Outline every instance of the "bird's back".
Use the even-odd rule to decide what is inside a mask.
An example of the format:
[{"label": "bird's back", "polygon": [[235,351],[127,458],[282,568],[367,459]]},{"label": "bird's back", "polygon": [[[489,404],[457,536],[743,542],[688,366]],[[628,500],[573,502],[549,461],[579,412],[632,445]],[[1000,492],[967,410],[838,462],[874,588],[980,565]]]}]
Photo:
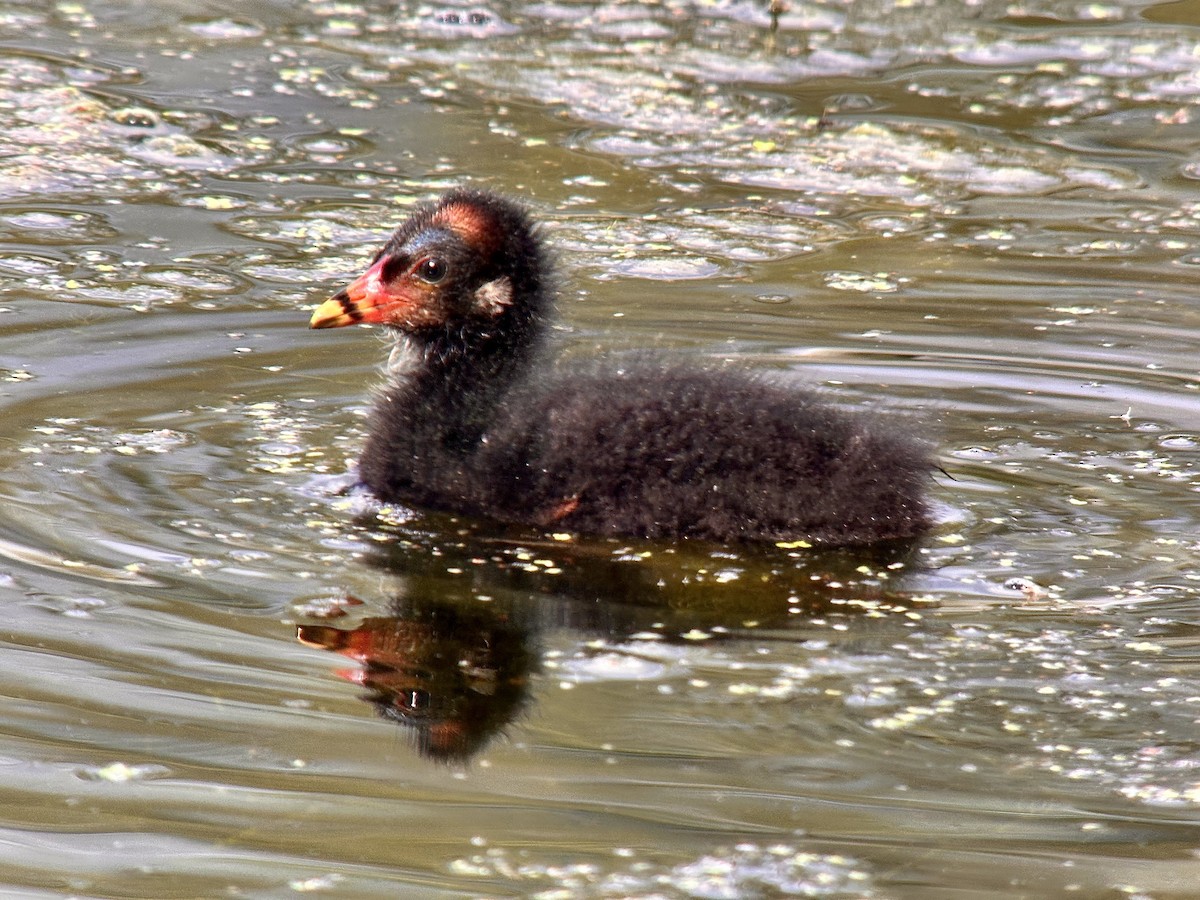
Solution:
[{"label": "bird's back", "polygon": [[915,536],[929,525],[929,515],[923,496],[931,465],[925,445],[820,401],[813,394],[770,377],[729,370],[665,367],[641,363],[626,367],[575,371],[513,393],[472,466],[482,474],[484,512],[502,519],[528,521],[596,534],[695,537],[721,541],[748,539],[798,540],[848,544]]}]

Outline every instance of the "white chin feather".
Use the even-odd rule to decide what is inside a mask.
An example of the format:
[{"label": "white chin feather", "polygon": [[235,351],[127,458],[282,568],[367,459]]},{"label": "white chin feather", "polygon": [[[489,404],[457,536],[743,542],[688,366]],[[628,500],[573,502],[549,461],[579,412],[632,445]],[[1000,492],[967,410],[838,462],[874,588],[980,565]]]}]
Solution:
[{"label": "white chin feather", "polygon": [[420,368],[422,364],[420,352],[407,335],[398,335],[385,363],[385,372],[394,377],[405,377],[410,375]]}]

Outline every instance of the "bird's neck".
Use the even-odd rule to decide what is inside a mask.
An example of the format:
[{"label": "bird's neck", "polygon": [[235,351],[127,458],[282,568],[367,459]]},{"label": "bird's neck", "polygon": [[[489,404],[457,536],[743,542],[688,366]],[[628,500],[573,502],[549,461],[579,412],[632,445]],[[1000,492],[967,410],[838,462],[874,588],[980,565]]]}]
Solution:
[{"label": "bird's neck", "polygon": [[503,406],[507,394],[516,386],[524,382],[539,349],[537,337],[531,334],[526,341],[514,341],[511,335],[500,337],[479,336],[424,342],[405,337],[398,340],[388,362],[390,381],[384,397],[393,431],[393,440],[419,444],[451,452],[471,453]]}]

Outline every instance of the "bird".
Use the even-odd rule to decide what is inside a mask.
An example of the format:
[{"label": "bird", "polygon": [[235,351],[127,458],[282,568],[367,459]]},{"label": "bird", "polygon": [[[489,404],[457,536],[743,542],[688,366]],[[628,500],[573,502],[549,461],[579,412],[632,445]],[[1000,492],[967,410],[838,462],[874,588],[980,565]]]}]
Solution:
[{"label": "bird", "polygon": [[383,385],[376,390],[357,477],[379,501],[552,531],[606,537],[843,547],[920,538],[933,525],[928,489],[934,467],[930,446],[876,412],[849,411],[779,375],[750,369],[669,361],[651,352],[565,363],[549,338],[555,319],[555,278],[541,227],[523,204],[486,189],[458,188],[415,206],[361,275],[316,308],[309,325],[317,330],[361,323],[383,326],[395,335]]}]

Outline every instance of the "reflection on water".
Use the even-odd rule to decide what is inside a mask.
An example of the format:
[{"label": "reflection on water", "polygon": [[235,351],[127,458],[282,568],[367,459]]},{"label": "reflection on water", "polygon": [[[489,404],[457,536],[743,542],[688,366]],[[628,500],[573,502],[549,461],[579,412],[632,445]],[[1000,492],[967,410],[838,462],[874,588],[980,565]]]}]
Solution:
[{"label": "reflection on water", "polygon": [[[404,582],[404,590],[387,601],[388,616],[365,618],[353,629],[321,624],[299,624],[296,637],[302,644],[339,653],[362,665],[339,675],[370,690],[364,697],[386,718],[408,727],[421,754],[444,760],[469,760],[520,714],[528,699],[530,676],[542,669],[539,635],[552,629],[569,628],[590,651],[598,671],[608,665],[635,672],[645,658],[636,643],[720,642],[750,633],[788,641],[787,624],[798,616],[809,620],[829,614],[895,614],[928,604],[899,592],[911,547],[878,547],[871,551],[778,554],[773,562],[715,549],[709,557],[665,551],[647,542],[642,547],[493,545],[487,562],[471,554],[478,546],[444,547],[433,557],[413,556],[411,549],[371,555],[371,564],[385,567]],[[364,601],[349,597],[326,606],[326,615],[341,616]],[[465,569],[474,570],[468,587],[447,583],[445,573]]]},{"label": "reflection on water", "polygon": [[534,636],[488,606],[469,611],[435,600],[396,600],[388,617],[367,618],[352,631],[317,625],[300,625],[296,634],[301,643],[342,654],[362,664],[363,670],[343,673],[343,677],[370,690],[363,698],[375,706],[381,715],[413,730],[418,752],[436,759],[467,759],[481,749],[490,738],[518,714],[527,696],[527,684],[536,658],[530,646]]},{"label": "reflection on water", "polygon": [[[0,404],[0,589],[6,620],[0,643],[1,893],[106,896],[454,896],[1192,897],[1197,882],[1200,451],[1197,155],[1197,18],[1191,3],[787,3],[773,32],[765,1],[492,4],[80,2],[0,4]],[[337,490],[357,456],[379,343],[361,330],[314,336],[304,329],[312,305],[355,272],[411,204],[461,182],[490,186],[531,202],[562,267],[561,335],[579,357],[637,347],[781,370],[843,404],[904,414],[939,446],[941,526],[907,558],[815,557],[795,550],[567,541],[403,509],[367,516]]]}]

